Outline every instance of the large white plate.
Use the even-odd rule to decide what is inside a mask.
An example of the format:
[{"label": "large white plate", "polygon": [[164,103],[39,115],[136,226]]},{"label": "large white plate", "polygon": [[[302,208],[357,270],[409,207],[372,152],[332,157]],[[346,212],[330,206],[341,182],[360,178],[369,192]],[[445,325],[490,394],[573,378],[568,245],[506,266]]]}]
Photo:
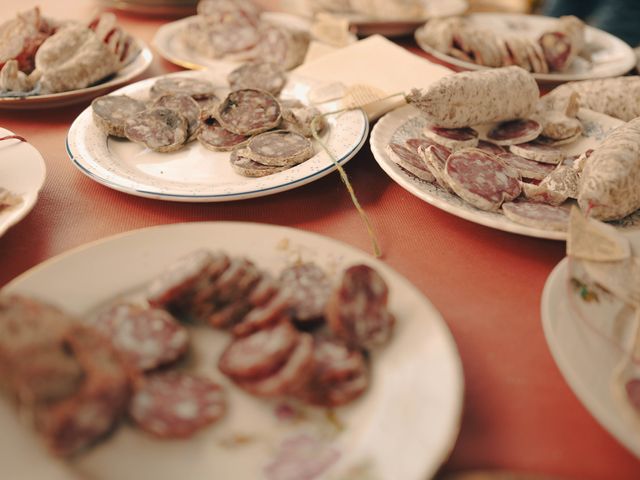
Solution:
[{"label": "large white plate", "polygon": [[583,301],[579,291],[571,285],[569,261],[566,257],[552,272],[548,278],[543,291],[541,307],[542,321],[547,342],[554,359],[566,381],[577,397],[603,427],[636,456],[640,459],[640,429],[625,414],[617,400],[612,385],[614,371],[625,355],[622,350],[600,326],[608,325],[613,328],[614,315],[608,316],[605,312],[612,313],[613,302],[601,293],[599,300],[600,305],[590,304]]},{"label": "large white plate", "polygon": [[[94,125],[90,106],[73,122],[67,138],[67,151],[73,162],[80,170],[91,178],[114,189],[135,195],[165,200],[191,202],[213,202],[243,199],[273,194],[300,186],[325,176],[334,170],[335,166],[329,156],[320,146],[316,145],[316,155],[304,163],[279,173],[259,178],[244,177],[234,172],[229,162],[229,152],[211,152],[195,140],[177,152],[167,153],[154,152],[128,141],[107,136]],[[323,135],[323,140],[342,165],[352,158],[365,142],[368,132],[368,120],[362,110],[354,110],[327,117],[329,128]],[[311,79],[291,76],[282,94],[289,97],[304,98],[308,92],[318,84]],[[158,77],[127,86],[114,93],[145,99],[150,88]],[[185,76],[210,79],[222,88],[226,85],[226,73],[218,71],[193,71],[177,73],[170,76]]]},{"label": "large white plate", "polygon": [[[587,25],[585,32],[586,42],[585,48],[591,53],[591,62],[580,57],[574,60],[567,71],[559,73],[533,73],[534,78],[541,81],[561,82],[610,77],[622,75],[632,69],[636,63],[634,53],[630,46],[623,41],[608,33]],[[537,39],[543,32],[553,28],[557,19],[543,16],[519,14],[481,13],[467,15],[473,22],[497,32],[502,32],[535,38]],[[419,29],[416,33],[416,39],[419,45],[424,51],[449,64],[465,70],[477,70],[488,68],[477,64],[457,59],[434,49],[420,41]]]},{"label": "large white plate", "polygon": [[[542,238],[561,240],[566,239],[566,232],[547,230],[522,225],[512,221],[499,212],[490,212],[477,209],[455,195],[448,192],[436,185],[418,178],[400,167],[389,157],[386,148],[393,138],[401,143],[407,138],[420,136],[426,121],[414,107],[408,105],[389,113],[382,117],[372,130],[370,141],[371,149],[374,157],[383,170],[402,187],[414,195],[430,204],[447,212],[478,224],[513,233]],[[574,143],[560,147],[570,155],[579,154],[598,145],[611,130],[624,123],[620,120],[595,112],[583,109],[579,113],[578,118],[582,121],[584,128],[583,136]],[[640,210],[633,215],[618,223],[622,228],[638,228],[640,224]]]},{"label": "large white plate", "polygon": [[[21,197],[21,202],[17,205],[8,208],[0,209],[0,236],[4,234],[9,228],[20,221],[31,211],[37,200],[39,192],[44,182],[46,174],[45,162],[39,152],[29,143],[11,139],[0,141],[0,186]],[[0,137],[14,134],[10,131],[0,127]]]},{"label": "large white plate", "polygon": [[53,94],[26,96],[28,97],[0,97],[0,109],[13,109],[17,110],[47,108],[55,108],[87,101],[125,84],[133,80],[144,72],[152,62],[153,54],[146,44],[140,40],[136,40],[141,48],[140,53],[127,65],[121,69],[113,76],[106,81],[86,88]]},{"label": "large white plate", "polygon": [[348,265],[365,262],[378,270],[390,286],[390,308],[397,317],[397,327],[390,344],[373,354],[371,387],[358,401],[335,410],[336,418],[329,422],[324,410],[305,406],[305,420],[285,423],[273,414],[278,403],[251,397],[230,384],[216,368],[216,359],[228,340],[227,334],[204,326],[191,333],[201,368],[199,372],[225,385],[228,397],[228,415],[220,422],[187,441],[158,441],[128,426],[122,426],[113,437],[80,457],[66,470],[46,456],[29,430],[20,426],[8,406],[0,400],[0,464],[6,478],[53,478],[53,467],[60,467],[60,478],[77,478],[133,480],[152,478],[158,480],[262,479],[264,466],[273,461],[283,440],[306,434],[320,443],[317,449],[305,455],[338,455],[338,461],[322,478],[336,480],[359,478],[422,480],[431,477],[449,454],[457,437],[463,397],[463,375],[455,344],[440,314],[414,286],[385,264],[352,247],[318,235],[284,227],[244,223],[222,222],[180,224],[150,228],[114,237],[72,251],[48,261],[13,280],[3,291],[32,295],[63,307],[74,314],[84,315],[113,298],[136,291],[177,258],[199,248],[222,249],[232,255],[244,255],[274,273],[297,259],[314,261],[330,272],[339,272]]},{"label": "large white plate", "polygon": [[[159,28],[154,36],[152,44],[158,53],[165,59],[170,62],[188,69],[209,69],[230,71],[242,63],[221,59],[215,59],[201,55],[185,44],[183,37],[185,31],[191,24],[195,16],[191,16],[164,25]],[[261,17],[266,20],[292,29],[303,30],[309,30],[309,21],[289,14],[276,12],[264,12]]]}]

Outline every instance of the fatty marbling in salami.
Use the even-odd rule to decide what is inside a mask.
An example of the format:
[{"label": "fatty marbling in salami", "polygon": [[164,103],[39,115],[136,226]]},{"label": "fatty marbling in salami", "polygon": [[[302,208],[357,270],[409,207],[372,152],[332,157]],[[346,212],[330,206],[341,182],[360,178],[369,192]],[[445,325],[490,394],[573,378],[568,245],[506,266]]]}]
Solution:
[{"label": "fatty marbling in salami", "polygon": [[126,120],[131,117],[136,115],[146,109],[146,105],[140,101],[124,95],[107,95],[94,99],[91,104],[93,119],[98,128],[108,135],[112,135],[118,137],[125,137],[124,129]]},{"label": "fatty marbling in salami", "polygon": [[171,109],[163,108],[153,108],[142,112],[129,119],[125,122],[125,126],[124,131],[127,138],[132,141],[155,151],[162,152],[169,152],[177,150],[183,146],[188,137],[188,123],[185,117]]},{"label": "fatty marbling in salami", "polygon": [[525,225],[546,230],[563,231],[567,231],[569,220],[569,208],[528,201],[518,201],[516,202],[507,202],[502,205],[502,210],[505,216],[515,222]]},{"label": "fatty marbling in salami", "polygon": [[274,96],[267,92],[253,89],[243,89],[230,92],[221,103],[219,107],[217,119],[225,129],[240,135],[251,135],[267,131],[278,126],[281,120],[281,111],[279,103]]},{"label": "fatty marbling in salami", "polygon": [[206,148],[215,151],[230,151],[238,147],[244,146],[249,140],[250,136],[240,135],[229,131],[222,127],[218,121],[212,116],[208,115],[203,118],[200,130],[197,136],[199,142]]},{"label": "fatty marbling in salami", "polygon": [[519,144],[531,141],[538,137],[542,131],[542,126],[537,121],[529,119],[518,119],[501,123],[490,130],[486,136],[489,140],[501,146]]}]

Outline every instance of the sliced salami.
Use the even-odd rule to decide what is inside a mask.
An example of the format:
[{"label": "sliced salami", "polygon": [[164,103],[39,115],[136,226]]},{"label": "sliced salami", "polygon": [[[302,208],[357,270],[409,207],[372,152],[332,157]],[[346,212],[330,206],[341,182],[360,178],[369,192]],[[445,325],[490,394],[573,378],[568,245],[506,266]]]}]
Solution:
[{"label": "sliced salami", "polygon": [[323,132],[327,126],[326,119],[316,107],[300,105],[296,107],[284,107],[282,110],[282,121],[281,128],[287,130],[301,134],[307,137],[313,137],[312,127],[316,129],[315,133],[319,134]]},{"label": "sliced salami", "polygon": [[192,96],[195,100],[199,100],[207,98],[215,97],[215,86],[209,81],[205,80],[179,76],[175,77],[170,76],[157,80],[151,88],[149,93],[153,99],[168,94],[182,94]]},{"label": "sliced salami", "polygon": [[308,32],[297,30],[291,30],[278,25],[271,24],[264,22],[259,26],[259,41],[256,47],[247,52],[246,58],[257,59],[279,65],[286,71],[290,70],[303,62],[305,56],[309,45],[310,37]]},{"label": "sliced salami", "polygon": [[544,53],[544,57],[549,67],[552,71],[561,71],[565,69],[571,56],[572,47],[571,40],[567,35],[562,32],[557,31],[544,33],[539,39],[539,43]]},{"label": "sliced salami", "polygon": [[248,299],[251,304],[255,306],[263,306],[273,298],[279,292],[279,283],[270,275],[265,272],[250,294]]},{"label": "sliced salami", "polygon": [[387,147],[387,151],[391,159],[397,164],[417,177],[428,182],[434,182],[435,178],[425,164],[421,156],[417,151],[406,146],[395,143],[390,143]]},{"label": "sliced salami", "polygon": [[313,362],[313,339],[309,334],[301,333],[297,344],[284,365],[277,371],[266,378],[254,381],[247,381],[237,382],[239,386],[254,395],[264,397],[274,397],[287,395],[297,390],[306,381],[307,373]]},{"label": "sliced salami", "polygon": [[268,132],[257,135],[250,139],[246,147],[243,151],[243,156],[263,165],[281,167],[279,166],[289,167],[299,164],[311,158],[314,154],[313,145],[309,139],[302,135],[297,133],[281,130]]},{"label": "sliced salami", "polygon": [[333,292],[326,309],[326,318],[332,332],[350,347],[355,348],[375,348],[388,342],[392,335],[395,319],[387,308],[388,296],[388,287],[383,278],[372,268],[363,264],[348,267],[343,274],[340,284]]},{"label": "sliced salami", "polygon": [[503,202],[511,200],[517,197],[521,192],[519,173],[495,156],[477,149],[466,149],[454,153],[449,156],[444,172],[444,177],[455,193],[475,207],[482,210],[497,211]]},{"label": "sliced salami", "polygon": [[555,139],[541,135],[535,141],[536,144],[552,147],[556,147],[573,143],[579,139],[582,135],[582,131],[580,131],[575,134],[571,136],[565,138],[561,138]]},{"label": "sliced salami", "polygon": [[188,123],[185,117],[171,109],[163,108],[153,108],[142,112],[131,118],[126,121],[124,131],[126,137],[130,140],[157,152],[169,152],[177,150],[183,146],[188,137]]},{"label": "sliced salami", "polygon": [[244,146],[249,140],[251,136],[240,135],[229,131],[222,127],[216,119],[212,116],[205,116],[202,122],[201,127],[197,137],[199,142],[206,148],[215,151],[230,151],[238,147]]},{"label": "sliced salami", "polygon": [[513,153],[507,152],[498,155],[498,158],[508,165],[512,167],[520,173],[521,177],[532,179],[541,180],[551,173],[555,168],[553,165],[542,163],[524,158]]},{"label": "sliced salami", "polygon": [[543,128],[541,135],[551,140],[561,141],[570,138],[576,138],[583,132],[583,126],[580,120],[574,117],[570,117],[559,111],[555,111],[551,110],[546,112],[538,113],[537,118],[541,121]]},{"label": "sliced salami", "polygon": [[96,317],[92,323],[110,338],[113,345],[130,366],[143,371],[149,370],[175,361],[186,352],[189,342],[189,337],[186,329],[176,321],[174,317],[165,310],[144,308],[140,306],[131,304],[117,304],[102,312]]},{"label": "sliced salami", "polygon": [[125,134],[124,129],[126,120],[142,112],[146,109],[146,105],[142,102],[125,95],[107,95],[94,99],[91,104],[93,119],[96,126],[106,134],[124,138]]},{"label": "sliced salami", "polygon": [[232,90],[244,89],[248,88],[266,91],[276,95],[281,91],[285,84],[287,79],[286,73],[278,64],[269,62],[255,61],[257,62],[249,62],[242,65],[234,70],[228,75],[227,79]]},{"label": "sliced salami", "polygon": [[184,94],[166,94],[156,98],[151,104],[152,108],[167,108],[176,112],[184,116],[188,124],[188,140],[194,139],[198,133],[198,129],[200,122],[201,107],[191,96]]},{"label": "sliced salami", "polygon": [[447,191],[451,191],[451,190],[444,176],[444,170],[447,159],[450,154],[449,150],[438,145],[431,145],[426,148],[420,147],[418,151],[424,161],[426,167],[432,175],[438,185]]},{"label": "sliced salami", "polygon": [[288,360],[299,340],[299,334],[289,322],[281,322],[269,328],[265,328],[245,337],[235,339],[229,344],[220,357],[218,364],[219,370],[234,381],[257,380],[270,376],[282,367]]},{"label": "sliced salami", "polygon": [[243,155],[243,150],[235,150],[231,153],[230,162],[233,170],[240,175],[248,177],[261,177],[277,173],[288,169],[290,167],[284,166],[268,166],[254,161],[244,156]]},{"label": "sliced salami", "polygon": [[231,92],[220,104],[217,117],[221,125],[228,130],[240,135],[252,135],[269,130],[278,126],[281,119],[281,110],[278,102],[271,93],[253,89],[244,89]]},{"label": "sliced salami", "polygon": [[429,146],[434,145],[438,145],[431,140],[422,137],[420,138],[413,138],[408,138],[405,142],[406,146],[412,150],[418,153],[419,148],[422,147],[426,149]]},{"label": "sliced salami", "polygon": [[499,155],[508,152],[502,146],[482,140],[480,140],[476,148],[495,155]]},{"label": "sliced salami", "polygon": [[431,125],[429,125],[424,128],[423,133],[427,138],[438,144],[446,147],[453,151],[454,151],[464,148],[475,147],[478,143],[478,132],[469,127],[461,128],[443,128]]},{"label": "sliced salami", "polygon": [[221,418],[225,411],[225,402],[224,393],[219,385],[206,378],[176,371],[148,375],[136,388],[129,407],[129,413],[135,424],[143,430],[155,436],[162,438],[184,438],[189,437],[197,431]]},{"label": "sliced salami", "polygon": [[580,179],[578,170],[567,166],[559,165],[558,167],[540,182],[540,186],[557,193],[567,196],[567,197],[577,199]]},{"label": "sliced salami", "polygon": [[307,322],[316,320],[322,317],[332,291],[333,284],[323,269],[314,263],[303,263],[285,268],[281,273],[279,278],[283,290],[289,298],[293,317],[299,322]]},{"label": "sliced salami", "polygon": [[569,209],[563,207],[527,201],[520,201],[516,202],[507,202],[502,205],[502,210],[505,216],[515,222],[525,225],[546,230],[563,231],[567,231],[569,220]]},{"label": "sliced salami", "polygon": [[530,142],[510,146],[510,151],[515,154],[528,159],[543,163],[556,165],[562,162],[565,157],[565,153],[561,150],[541,143],[536,141],[537,142]]},{"label": "sliced salami", "polygon": [[538,137],[542,131],[542,126],[537,121],[529,119],[518,119],[509,121],[503,122],[494,127],[488,132],[487,137],[490,141],[500,145],[510,145],[519,144],[531,141]]},{"label": "sliced salami", "polygon": [[522,192],[522,196],[527,200],[534,202],[547,204],[557,206],[563,204],[568,198],[568,196],[561,193],[552,191],[543,186],[522,182],[521,184]]},{"label": "sliced salami", "polygon": [[232,330],[233,335],[237,337],[243,337],[254,333],[265,328],[268,328],[277,323],[290,320],[290,311],[291,304],[289,296],[283,292],[281,292],[271,297],[264,305],[254,308],[245,316],[241,320],[241,322],[234,326]]}]

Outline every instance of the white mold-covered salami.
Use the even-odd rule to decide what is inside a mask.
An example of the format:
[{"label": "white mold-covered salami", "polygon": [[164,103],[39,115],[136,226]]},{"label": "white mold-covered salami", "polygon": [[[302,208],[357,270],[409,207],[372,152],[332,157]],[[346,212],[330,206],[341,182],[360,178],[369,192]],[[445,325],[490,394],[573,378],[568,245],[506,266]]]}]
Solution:
[{"label": "white mold-covered salami", "polygon": [[281,273],[279,279],[283,290],[288,296],[290,301],[292,314],[295,320],[299,322],[307,322],[316,320],[322,317],[332,290],[333,284],[323,269],[314,263],[309,262],[290,266],[284,269]]},{"label": "white mold-covered salami", "polygon": [[261,177],[281,172],[288,169],[288,166],[268,166],[254,161],[243,155],[244,150],[233,150],[230,157],[231,165],[234,171],[240,175],[248,177]]},{"label": "white mold-covered salami", "polygon": [[230,92],[219,106],[217,119],[224,128],[239,135],[251,135],[267,131],[278,126],[281,120],[281,108],[275,97],[271,93],[253,89],[243,89]]},{"label": "white mold-covered salami", "polygon": [[569,197],[565,194],[547,189],[547,187],[525,182],[521,182],[522,196],[525,199],[534,202],[547,204],[557,206],[563,204]]},{"label": "white mold-covered salami", "polygon": [[215,96],[215,86],[210,81],[199,79],[177,76],[179,77],[167,77],[157,80],[151,88],[150,93],[151,97],[154,98],[168,94],[181,94],[188,95],[198,100]]},{"label": "white mold-covered salami", "polygon": [[427,167],[420,154],[407,146],[396,143],[390,143],[386,148],[390,158],[396,163],[406,170],[413,174],[419,178],[429,182],[434,182],[435,178]]},{"label": "white mold-covered salami", "polygon": [[170,371],[146,376],[136,388],[129,406],[129,414],[137,426],[148,433],[161,438],[188,438],[197,431],[221,418],[226,409],[224,393],[220,386],[206,378],[177,371]]},{"label": "white mold-covered salami", "polygon": [[106,134],[124,138],[125,136],[124,129],[126,120],[145,110],[146,106],[144,103],[125,95],[106,95],[93,100],[91,104],[94,123]]},{"label": "white mold-covered salami", "polygon": [[560,164],[564,159],[566,155],[562,150],[537,142],[529,142],[510,146],[510,151],[514,154],[530,160],[555,165]]},{"label": "white mold-covered salami", "polygon": [[427,138],[440,145],[444,146],[453,151],[465,148],[475,147],[478,143],[478,132],[469,127],[452,129],[428,125],[423,129],[423,135]]},{"label": "white mold-covered salami", "polygon": [[582,133],[583,129],[582,123],[577,118],[567,116],[561,112],[555,111],[550,111],[536,116],[543,126],[541,133],[542,136],[555,140],[561,140],[580,135]]},{"label": "white mold-covered salami", "polygon": [[232,90],[244,89],[248,88],[266,91],[276,95],[280,92],[286,83],[287,77],[285,72],[279,64],[269,62],[256,61],[246,63],[235,69],[228,75],[227,79]]},{"label": "white mold-covered salami", "polygon": [[620,219],[640,208],[640,118],[637,118],[611,132],[600,145],[593,152],[586,162],[581,178],[579,189],[578,202],[583,211],[589,210],[593,217],[602,220],[611,220]]},{"label": "white mold-covered salami", "polygon": [[414,89],[407,97],[407,101],[419,109],[431,124],[446,128],[459,128],[491,122],[496,122],[529,117],[534,111],[539,95],[539,89],[533,76],[519,66],[506,67],[470,72],[457,73],[443,78],[433,83],[425,90]]},{"label": "white mold-covered salami", "polygon": [[550,191],[559,193],[569,198],[577,198],[578,194],[578,187],[580,179],[578,171],[574,168],[562,165],[559,165],[557,168],[540,182],[540,186],[545,188]]},{"label": "white mold-covered salami", "polygon": [[239,135],[223,128],[217,120],[212,116],[205,116],[202,121],[200,130],[197,136],[199,142],[206,148],[215,151],[230,151],[236,148],[246,145],[251,136]]},{"label": "white mold-covered salami", "polygon": [[176,112],[184,116],[188,124],[188,140],[194,139],[198,133],[201,110],[200,105],[190,95],[182,94],[166,94],[158,97],[152,102],[151,107],[154,108],[167,108]]},{"label": "white mold-covered salami", "polygon": [[266,132],[252,137],[243,151],[243,156],[255,161],[264,165],[280,167],[281,166],[289,167],[304,162],[314,155],[313,145],[309,139],[302,135],[294,132],[279,130],[278,131]]},{"label": "white mold-covered salami", "polygon": [[521,191],[519,174],[497,157],[493,155],[478,149],[465,149],[451,154],[447,161],[444,172],[444,178],[456,194],[472,205],[482,210],[497,211],[504,201],[508,201],[517,197]]},{"label": "white mold-covered salami", "polygon": [[536,161],[530,160],[515,154],[508,152],[506,152],[498,155],[498,158],[515,169],[520,173],[521,177],[530,179],[541,180],[551,173],[555,168],[553,165],[541,163]]},{"label": "white mold-covered salami", "polygon": [[502,210],[505,216],[515,222],[525,225],[546,230],[565,231],[568,229],[569,217],[570,209],[560,206],[555,206],[541,203],[526,201],[520,201],[516,202],[507,202],[502,205]]},{"label": "white mold-covered salami", "polygon": [[531,141],[538,137],[542,131],[542,125],[533,119],[518,119],[500,123],[491,129],[487,134],[487,138],[498,145],[505,146],[524,143]]},{"label": "white mold-covered salami", "polygon": [[131,118],[126,121],[124,131],[127,138],[152,150],[160,152],[169,152],[177,150],[183,146],[188,137],[188,123],[185,117],[171,109],[163,108],[153,108],[142,112]]}]

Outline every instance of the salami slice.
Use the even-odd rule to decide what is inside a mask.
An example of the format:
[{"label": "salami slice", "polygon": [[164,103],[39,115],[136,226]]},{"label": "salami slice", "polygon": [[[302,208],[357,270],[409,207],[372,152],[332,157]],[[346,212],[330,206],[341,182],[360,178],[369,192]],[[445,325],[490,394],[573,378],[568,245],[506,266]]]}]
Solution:
[{"label": "salami slice", "polygon": [[310,37],[308,32],[297,30],[291,30],[278,25],[270,24],[265,22],[260,25],[259,31],[260,39],[258,45],[251,53],[251,57],[279,65],[286,71],[290,70],[302,63],[306,54],[310,41]]},{"label": "salami slice", "polygon": [[281,368],[288,360],[299,340],[299,334],[289,322],[281,322],[271,328],[265,328],[245,337],[234,339],[223,352],[218,362],[219,370],[233,380],[237,381],[262,379],[273,374]]},{"label": "salami slice", "polygon": [[241,322],[234,326],[232,332],[234,336],[239,337],[250,335],[258,331],[271,326],[282,321],[290,321],[290,315],[289,311],[291,304],[289,296],[283,292],[275,295],[265,304],[259,307],[252,309],[247,315],[242,318]]},{"label": "salami slice", "polygon": [[319,266],[314,263],[309,262],[291,266],[284,269],[280,275],[280,281],[283,289],[288,296],[291,304],[291,309],[294,319],[300,322],[308,322],[316,320],[322,317],[332,290],[333,285],[326,273]]},{"label": "salami slice", "polygon": [[282,114],[282,121],[281,128],[287,130],[298,133],[307,137],[313,137],[312,126],[316,129],[316,134],[322,133],[327,127],[327,123],[325,118],[317,108],[310,106],[301,105],[296,107],[283,107]]},{"label": "salami slice", "polygon": [[566,68],[571,57],[571,53],[572,49],[571,40],[567,35],[562,32],[557,31],[544,33],[540,38],[539,42],[544,54],[546,62],[552,71],[562,71]]},{"label": "salami slice", "polygon": [[498,145],[482,140],[480,140],[476,148],[495,155],[499,155],[508,152],[502,146]]},{"label": "salami slice", "polygon": [[444,172],[444,177],[455,193],[475,207],[482,210],[497,211],[503,202],[516,198],[520,193],[521,189],[519,181],[519,174],[497,157],[477,149],[465,149],[454,153],[449,156]]},{"label": "salami slice", "polygon": [[424,161],[426,167],[432,175],[438,185],[448,191],[452,191],[444,177],[444,170],[447,159],[450,154],[449,150],[438,145],[431,145],[426,148],[420,147],[418,151]]},{"label": "salami slice", "polygon": [[530,142],[510,146],[510,151],[515,154],[528,159],[543,163],[557,165],[563,161],[565,157],[565,153],[561,150],[541,143],[536,141],[537,142]]},{"label": "salami slice", "polygon": [[582,130],[573,135],[565,138],[560,138],[556,139],[540,135],[535,141],[536,144],[552,147],[556,147],[573,143],[579,139],[582,135]]},{"label": "salami slice", "polygon": [[413,151],[418,152],[419,148],[422,147],[426,149],[429,146],[434,145],[438,145],[434,142],[426,138],[417,138],[408,138],[405,142],[405,146]]},{"label": "salami slice", "polygon": [[200,105],[191,96],[183,94],[166,94],[156,98],[151,105],[152,108],[168,108],[185,117],[188,125],[188,140],[194,139],[198,133],[201,110]]},{"label": "salami slice", "polygon": [[567,166],[559,165],[558,167],[540,182],[540,186],[546,188],[551,191],[556,192],[571,198],[577,199],[578,195],[578,190],[580,182],[580,178],[578,170]]},{"label": "salami slice", "polygon": [[210,81],[186,77],[174,76],[158,79],[151,88],[149,93],[153,99],[168,94],[182,94],[192,96],[195,100],[199,100],[207,98],[215,97],[215,86]]},{"label": "salami slice", "polygon": [[500,154],[497,157],[508,165],[512,167],[520,173],[521,177],[526,178],[541,180],[551,173],[556,168],[552,165],[530,160],[515,154],[507,152]]},{"label": "salami slice", "polygon": [[143,430],[155,436],[162,438],[184,438],[189,437],[197,431],[221,418],[225,411],[225,402],[224,393],[219,385],[206,378],[176,371],[148,375],[136,388],[129,407],[129,413],[135,424]]},{"label": "salami slice", "polygon": [[297,344],[284,365],[277,371],[271,375],[259,380],[236,382],[239,386],[254,395],[264,397],[275,397],[287,395],[295,391],[305,382],[309,368],[313,363],[313,339],[309,334],[301,333]]},{"label": "salami slice", "polygon": [[153,108],[142,112],[131,118],[126,121],[124,131],[127,138],[132,141],[155,151],[162,152],[169,152],[177,150],[183,146],[188,137],[188,122],[182,115],[172,110],[165,108]]},{"label": "salami slice", "polygon": [[537,121],[529,119],[519,119],[500,123],[488,132],[487,137],[489,140],[499,145],[510,145],[519,144],[531,141],[538,137],[542,131],[542,126]]},{"label": "salami slice", "polygon": [[396,318],[387,309],[388,293],[388,287],[383,278],[372,268],[362,263],[348,268],[343,274],[340,284],[333,292],[326,309],[326,318],[332,332],[349,346],[353,348],[375,348],[388,342],[391,337]]},{"label": "salami slice", "polygon": [[429,125],[424,128],[423,133],[427,138],[438,144],[446,147],[453,151],[454,151],[464,148],[475,147],[478,143],[478,132],[469,127],[461,128],[443,128],[431,125]]},{"label": "salami slice", "polygon": [[284,166],[268,166],[254,161],[244,156],[243,155],[243,150],[236,151],[235,150],[231,153],[230,160],[231,165],[235,172],[242,176],[251,177],[261,177],[277,173],[288,169],[290,167]]},{"label": "salami slice", "polygon": [[522,196],[527,200],[534,202],[547,204],[557,206],[562,204],[567,200],[568,196],[559,192],[554,192],[543,186],[522,182],[521,184],[522,192]]},{"label": "salami slice", "polygon": [[563,231],[567,231],[569,220],[569,209],[563,207],[527,201],[520,201],[516,202],[507,202],[502,205],[502,210],[505,216],[515,222],[525,225],[546,230]]},{"label": "salami slice", "polygon": [[147,106],[143,103],[125,95],[107,95],[94,99],[91,104],[93,119],[96,126],[106,134],[124,138],[125,134],[124,129],[126,120],[145,110]]},{"label": "salami slice", "polygon": [[400,166],[422,180],[430,182],[434,182],[435,178],[425,164],[421,156],[417,152],[417,151],[406,146],[395,143],[390,143],[387,147],[387,151],[391,159]]},{"label": "salami slice", "polygon": [[200,131],[197,136],[199,142],[206,148],[215,151],[230,151],[238,147],[244,146],[249,140],[250,136],[240,135],[229,131],[222,127],[216,119],[212,116],[205,116],[202,122]]},{"label": "salami slice", "polygon": [[583,132],[583,126],[580,120],[574,117],[570,117],[564,114],[563,112],[551,110],[552,111],[538,112],[537,117],[543,125],[543,129],[540,135],[550,139],[559,141],[571,138],[576,138]]},{"label": "salami slice", "polygon": [[117,304],[99,314],[92,323],[110,338],[114,347],[122,355],[129,365],[143,371],[152,369],[175,361],[186,352],[189,342],[189,337],[185,328],[177,322],[173,316],[165,310],[144,308],[133,304]]},{"label": "salami slice", "polygon": [[249,301],[253,306],[263,306],[275,296],[279,290],[279,283],[270,275],[264,272],[261,280],[256,285],[250,294]]},{"label": "salami slice", "polygon": [[289,167],[299,164],[311,158],[314,154],[313,146],[310,140],[302,135],[297,133],[281,130],[268,132],[257,135],[249,140],[247,146],[243,151],[243,156],[263,165],[281,167],[279,166]]},{"label": "salami slice", "polygon": [[251,135],[263,132],[276,127],[281,121],[281,111],[279,103],[270,93],[253,89],[243,89],[231,92],[220,104],[217,117],[221,125],[228,130],[240,135]]},{"label": "salami slice", "polygon": [[228,75],[227,79],[232,90],[245,89],[249,88],[266,91],[276,95],[281,91],[285,84],[287,79],[285,71],[277,64],[268,62],[255,61],[244,64],[234,70]]}]

